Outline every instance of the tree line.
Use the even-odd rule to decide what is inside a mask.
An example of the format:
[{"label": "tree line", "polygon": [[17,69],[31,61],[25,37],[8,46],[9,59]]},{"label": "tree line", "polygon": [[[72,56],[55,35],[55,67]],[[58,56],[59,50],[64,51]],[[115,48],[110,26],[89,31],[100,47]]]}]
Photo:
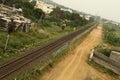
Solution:
[{"label": "tree line", "polygon": [[[31,2],[32,3],[28,2],[28,0],[6,0],[5,6],[6,5],[13,6],[14,4],[16,8],[22,8],[23,12],[23,16],[30,19],[34,22],[38,22],[40,18],[41,19],[43,20],[42,23],[43,25],[50,26],[51,24],[51,22],[53,22],[60,26],[60,25],[64,23],[69,26],[74,27],[81,26],[87,24],[89,22],[94,20],[91,18],[90,21],[88,21],[84,18],[86,17],[80,17],[80,14],[78,13],[71,13],[68,11],[64,11],[62,10],[58,7],[54,8],[52,12],[48,15],[46,16],[44,12],[40,9],[38,9],[34,8],[35,4],[36,4],[35,1]],[[2,1],[1,2],[2,4]]]}]

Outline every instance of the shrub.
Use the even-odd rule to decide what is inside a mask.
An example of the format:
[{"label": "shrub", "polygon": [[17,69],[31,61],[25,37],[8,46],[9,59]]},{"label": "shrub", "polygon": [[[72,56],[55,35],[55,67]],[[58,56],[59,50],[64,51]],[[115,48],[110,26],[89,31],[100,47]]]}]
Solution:
[{"label": "shrub", "polygon": [[106,48],[101,47],[103,46],[97,46],[96,49],[96,51],[101,53],[109,57],[111,52],[112,51]]},{"label": "shrub", "polygon": [[120,26],[109,23],[110,24],[104,24],[103,29],[104,27],[103,32],[104,30],[103,34],[104,32],[104,40],[108,43],[112,45],[119,46],[120,46]]}]

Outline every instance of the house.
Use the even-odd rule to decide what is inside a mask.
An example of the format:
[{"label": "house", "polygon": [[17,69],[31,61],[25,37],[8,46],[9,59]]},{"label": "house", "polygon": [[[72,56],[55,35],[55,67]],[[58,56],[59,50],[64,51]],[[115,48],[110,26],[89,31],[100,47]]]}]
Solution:
[{"label": "house", "polygon": [[70,9],[61,8],[61,10],[70,12],[70,13],[74,12]]},{"label": "house", "polygon": [[44,3],[45,2],[40,1],[36,1],[35,9],[36,8],[42,9],[45,14],[50,14],[53,10],[53,8],[55,8],[53,5]]},{"label": "house", "polygon": [[0,9],[0,30],[4,31],[8,31],[8,26],[9,28],[8,23],[10,23],[12,18],[13,20],[14,18],[14,21],[15,25],[14,23],[15,27],[16,25],[15,30],[19,30],[22,31],[27,32],[31,26],[31,24],[32,24],[30,19],[28,19],[21,15],[22,13],[22,9],[20,8],[18,9],[11,7],[0,4],[1,8]]}]

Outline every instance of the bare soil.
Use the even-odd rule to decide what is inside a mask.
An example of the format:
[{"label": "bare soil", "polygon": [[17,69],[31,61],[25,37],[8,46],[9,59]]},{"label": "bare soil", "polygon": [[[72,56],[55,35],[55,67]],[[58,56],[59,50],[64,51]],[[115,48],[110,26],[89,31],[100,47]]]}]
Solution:
[{"label": "bare soil", "polygon": [[91,50],[92,49],[96,46],[100,44],[102,41],[102,24],[99,24],[97,28],[93,29],[90,33],[91,34],[88,34],[85,38],[82,43],[77,44],[78,46],[73,49],[72,50],[71,52],[69,51],[71,53],[73,54],[70,54],[66,57],[64,58],[58,63],[49,71],[45,73],[45,75],[41,78],[39,79],[42,80],[118,80],[104,73],[100,72],[99,71],[95,69],[87,63],[87,60]]}]

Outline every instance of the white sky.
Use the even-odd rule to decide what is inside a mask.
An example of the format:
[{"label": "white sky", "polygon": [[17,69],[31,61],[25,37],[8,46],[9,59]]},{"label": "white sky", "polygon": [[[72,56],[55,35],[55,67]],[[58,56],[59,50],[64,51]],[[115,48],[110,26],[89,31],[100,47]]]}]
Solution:
[{"label": "white sky", "polygon": [[76,10],[92,14],[101,16],[105,18],[110,19],[115,21],[120,22],[120,0],[53,0],[53,1],[66,6]]}]

